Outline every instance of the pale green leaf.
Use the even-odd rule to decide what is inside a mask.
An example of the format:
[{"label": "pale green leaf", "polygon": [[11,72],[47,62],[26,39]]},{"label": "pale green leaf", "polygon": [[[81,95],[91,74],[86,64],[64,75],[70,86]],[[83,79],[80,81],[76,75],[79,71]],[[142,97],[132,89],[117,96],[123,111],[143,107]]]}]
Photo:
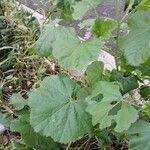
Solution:
[{"label": "pale green leaf", "polygon": [[119,89],[119,85],[115,84],[114,82],[100,81],[95,84],[95,88],[93,89],[92,94],[87,98],[88,99],[86,100],[91,99],[99,95],[100,94],[104,95],[103,96],[103,99],[101,100],[106,101],[111,101],[109,102],[113,101],[117,101],[122,99],[121,93],[120,93]]},{"label": "pale green leaf", "polygon": [[75,6],[73,6],[74,12],[73,14],[73,18],[77,20],[78,19],[82,19],[84,15],[85,15],[87,11],[91,9],[96,7],[97,6],[101,3],[102,3],[103,0],[83,0],[78,2],[77,2]]},{"label": "pale green leaf", "polygon": [[144,12],[140,11],[142,12],[137,12],[133,14],[130,18],[128,22],[129,28],[129,34],[128,34],[122,39],[120,44],[121,48],[125,50],[125,56],[129,64],[133,66],[138,66],[146,61],[150,56],[150,17],[149,12]]},{"label": "pale green leaf", "polygon": [[45,26],[41,33],[39,38],[33,45],[30,49],[31,50],[35,52],[37,54],[41,56],[50,56],[52,53],[52,43],[54,42],[55,38],[55,27],[53,22],[51,23],[50,23],[46,25]]},{"label": "pale green leaf", "polygon": [[[103,81],[99,81],[96,86],[91,95],[87,97],[88,106],[86,110],[92,115],[92,121],[93,125],[99,124],[100,129],[103,129],[107,127],[111,126],[112,121],[115,121],[117,125],[116,126],[115,131],[119,132],[123,132],[123,131],[128,129],[132,123],[133,123],[137,120],[138,116],[138,112],[129,104],[125,102],[124,102],[119,89],[119,85],[115,85],[114,83]],[[100,94],[102,95],[101,99],[97,101],[96,99],[96,95],[97,97],[99,93]]]},{"label": "pale green leaf", "polygon": [[109,111],[113,108],[113,104],[112,106],[109,101],[103,101],[105,102],[94,103],[90,103],[92,104],[88,105],[87,110],[86,108],[87,112],[89,112],[92,116],[92,122],[94,126],[99,123],[100,123],[100,129],[102,129],[110,126],[111,124],[111,122],[112,116],[108,116]]},{"label": "pale green leaf", "polygon": [[63,67],[66,68],[81,69],[79,70],[85,69],[88,64],[93,61],[98,60],[99,53],[102,47],[103,46],[102,41],[93,38],[86,41],[84,41],[80,39],[79,38],[75,32],[76,31],[72,28],[58,27],[56,35],[56,39],[53,45],[53,53],[54,57],[58,59],[58,63]]},{"label": "pale green leaf", "polygon": [[68,143],[76,140],[82,137],[91,131],[91,123],[90,119],[88,115],[85,111],[86,105],[86,103],[84,99],[79,99],[75,96],[77,92],[80,88],[81,87],[67,77],[63,77],[59,76],[55,75],[57,76],[53,76],[46,78],[44,80],[39,88],[31,92],[30,96],[29,97],[29,104],[31,108],[31,113],[30,120],[31,124],[35,131],[46,136],[51,136],[54,140],[59,142],[62,143]]},{"label": "pale green leaf", "polygon": [[16,93],[18,94],[13,94],[11,98],[11,103],[15,108],[16,110],[20,110],[24,108],[25,105],[27,105],[27,100],[24,99],[20,93]]},{"label": "pale green leaf", "polygon": [[115,120],[117,124],[116,128],[115,126],[115,131],[117,132],[121,132],[123,130],[127,130],[131,125],[133,123],[138,119],[138,113],[136,109],[132,106],[130,106],[132,105],[125,102],[122,102],[122,104],[121,108],[118,112],[116,117]]},{"label": "pale green leaf", "polygon": [[96,83],[96,82],[101,80],[102,78],[103,73],[104,65],[102,62],[98,61],[95,61],[93,62],[87,67],[86,72],[86,78],[89,83],[92,84]]},{"label": "pale green leaf", "polygon": [[150,124],[149,122],[145,122],[145,121],[140,120],[136,122],[129,128],[130,129],[126,132],[131,135],[132,135],[132,136],[129,141],[129,150],[149,150],[150,148]]},{"label": "pale green leaf", "polygon": [[0,124],[4,125],[5,127],[9,127],[10,125],[10,123],[12,119],[12,117],[7,114],[1,113],[0,114]]},{"label": "pale green leaf", "polygon": [[[121,102],[121,107],[118,111],[119,106],[118,108],[115,108],[120,103],[114,104],[110,103],[112,102],[106,101],[102,101],[100,102],[89,102],[89,104],[87,108],[87,112],[89,112],[92,116],[92,121],[93,125],[99,124],[100,129],[103,129],[107,127],[111,126],[111,124],[113,120],[115,121],[117,125],[116,124],[115,131],[118,132],[122,132],[128,129],[131,125],[133,123],[137,120],[138,116],[138,113],[131,105],[124,102]],[[114,111],[113,109],[114,109],[116,110]],[[116,113],[114,114],[113,114],[114,112]],[[113,113],[111,113],[112,111]]]}]

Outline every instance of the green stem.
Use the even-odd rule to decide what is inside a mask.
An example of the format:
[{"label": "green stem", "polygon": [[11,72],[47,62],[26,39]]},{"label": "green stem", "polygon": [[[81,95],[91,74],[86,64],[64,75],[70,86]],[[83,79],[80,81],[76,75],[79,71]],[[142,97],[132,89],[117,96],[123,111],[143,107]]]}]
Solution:
[{"label": "green stem", "polygon": [[[130,16],[136,12],[139,6],[142,2],[142,0],[135,8],[131,10],[131,12],[128,11],[130,11],[130,7],[131,7],[132,7],[133,4],[135,3],[132,3],[130,4],[131,6],[129,6],[129,9],[128,7],[126,14],[125,12],[125,16],[122,18],[121,22],[123,22],[127,20]],[[133,0],[133,2],[134,2],[134,1]]]},{"label": "green stem", "polygon": [[119,49],[120,51],[119,46],[120,32],[121,23],[120,22],[120,5],[119,0],[115,0],[115,9],[116,15],[117,25],[117,29],[116,44],[115,57],[116,67],[118,71],[119,69],[119,64],[118,60],[119,54]]}]

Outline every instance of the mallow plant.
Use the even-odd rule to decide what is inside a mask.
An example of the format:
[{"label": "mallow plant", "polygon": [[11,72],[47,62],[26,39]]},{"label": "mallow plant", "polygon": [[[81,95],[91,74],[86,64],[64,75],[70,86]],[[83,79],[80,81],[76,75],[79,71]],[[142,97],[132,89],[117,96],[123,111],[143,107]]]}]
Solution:
[{"label": "mallow plant", "polygon": [[[122,17],[120,14],[119,0],[115,0],[115,18],[111,19],[96,15],[96,18],[84,20],[84,16],[88,10],[93,9],[104,1],[102,0],[56,0],[54,4],[59,14],[58,18],[52,19],[48,23],[44,25],[39,39],[31,46],[30,51],[34,52],[40,56],[45,58],[50,57],[56,60],[61,69],[60,73],[56,75],[52,75],[44,78],[39,87],[30,91],[28,99],[24,100],[20,94],[14,94],[11,102],[15,109],[17,118],[10,123],[10,130],[20,133],[23,140],[30,147],[51,150],[59,149],[59,144],[66,144],[68,149],[72,143],[86,136],[97,139],[99,144],[99,149],[105,149],[103,137],[108,139],[113,134],[117,139],[126,141],[129,150],[150,150],[150,105],[149,101],[150,97],[150,88],[149,84],[150,74],[150,0],[139,0],[141,1],[131,0],[127,1],[125,13]],[[99,57],[102,50],[113,53],[115,60],[115,65],[113,69],[108,69]],[[70,25],[73,20],[79,20],[78,26],[85,31],[84,36],[80,37],[74,28]],[[68,70],[73,70],[80,73],[80,80],[75,79],[70,76],[65,74]],[[65,20],[68,25],[62,25]],[[112,43],[111,46],[107,43]]]}]

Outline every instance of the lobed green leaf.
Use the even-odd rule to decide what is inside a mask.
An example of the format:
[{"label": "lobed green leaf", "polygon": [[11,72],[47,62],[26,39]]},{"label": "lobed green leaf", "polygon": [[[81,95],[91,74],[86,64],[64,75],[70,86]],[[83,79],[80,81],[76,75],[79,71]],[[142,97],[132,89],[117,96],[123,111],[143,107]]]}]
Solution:
[{"label": "lobed green leaf", "polygon": [[29,97],[29,104],[31,108],[30,122],[35,131],[43,135],[48,136],[46,137],[51,136],[54,140],[59,142],[62,143],[67,143],[72,142],[82,137],[86,134],[90,132],[92,127],[89,115],[85,112],[86,107],[86,103],[84,97],[83,98],[76,96],[77,91],[81,88],[78,84],[73,81],[71,81],[68,77],[64,77],[56,75],[57,76],[52,76],[47,78],[42,82],[41,87],[31,92],[30,96]]}]

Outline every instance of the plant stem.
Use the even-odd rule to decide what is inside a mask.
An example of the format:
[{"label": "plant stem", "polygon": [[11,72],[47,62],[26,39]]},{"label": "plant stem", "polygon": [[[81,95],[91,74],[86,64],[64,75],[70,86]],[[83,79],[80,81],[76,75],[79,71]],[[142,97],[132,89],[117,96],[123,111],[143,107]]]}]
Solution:
[{"label": "plant stem", "polygon": [[118,71],[119,69],[119,64],[118,60],[119,52],[119,45],[120,31],[120,25],[121,27],[120,18],[120,5],[119,0],[115,0],[115,9],[117,24],[117,28],[116,43],[115,57],[116,67]]},{"label": "plant stem", "polygon": [[135,8],[131,10],[131,12],[129,12],[130,10],[130,6],[131,8],[134,3],[131,3],[131,7],[130,5],[129,8],[128,8],[126,13],[122,19],[121,22],[123,22],[127,20],[133,13],[135,13],[139,6],[142,2],[142,0]]},{"label": "plant stem", "polygon": [[66,150],[69,150],[70,146],[71,146],[72,142],[70,142],[67,147]]}]

